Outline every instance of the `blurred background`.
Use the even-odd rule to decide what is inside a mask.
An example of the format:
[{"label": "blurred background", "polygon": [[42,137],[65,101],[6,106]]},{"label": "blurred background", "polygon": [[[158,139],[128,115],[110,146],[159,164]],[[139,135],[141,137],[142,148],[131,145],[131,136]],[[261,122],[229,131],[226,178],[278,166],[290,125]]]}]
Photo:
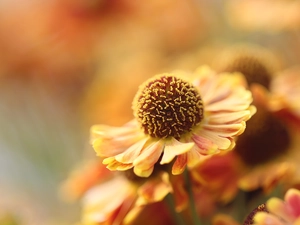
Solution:
[{"label": "blurred background", "polygon": [[205,64],[212,66],[225,49],[237,44],[260,46],[273,54],[277,61],[272,66],[279,70],[296,66],[300,63],[300,1],[294,0],[156,0],[144,2],[137,0],[0,0],[0,188],[0,225],[20,224],[31,225],[74,224],[80,216],[78,203],[69,203],[60,194],[61,184],[75,167],[88,158],[94,158],[95,154],[89,144],[89,127],[97,122],[112,125],[121,125],[132,119],[131,102],[139,84],[149,77],[158,73],[167,72],[177,69],[193,71],[199,66]]}]

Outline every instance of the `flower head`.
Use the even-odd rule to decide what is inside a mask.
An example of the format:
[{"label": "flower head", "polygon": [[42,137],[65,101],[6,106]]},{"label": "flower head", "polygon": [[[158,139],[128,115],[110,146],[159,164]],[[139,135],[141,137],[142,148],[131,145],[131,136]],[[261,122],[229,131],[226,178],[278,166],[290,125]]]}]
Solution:
[{"label": "flower head", "polygon": [[289,189],[285,195],[284,200],[284,201],[278,198],[274,197],[268,200],[266,204],[267,210],[268,208],[269,213],[267,213],[261,212],[256,214],[254,218],[254,224],[258,224],[263,225],[263,224],[278,225],[295,224],[300,224],[300,191],[296,189]]},{"label": "flower head", "polygon": [[250,91],[246,90],[245,80],[241,74],[217,74],[206,67],[202,67],[195,72],[193,81],[187,74],[176,72],[169,74],[162,74],[148,80],[141,86],[133,102],[134,115],[136,119],[122,127],[117,128],[103,125],[94,125],[91,129],[91,142],[98,155],[104,158],[103,163],[107,165],[107,169],[124,171],[133,168],[136,175],[143,177],[150,176],[156,164],[168,164],[174,161],[172,169],[173,174],[181,174],[186,166],[191,167],[195,166],[204,155],[212,154],[231,149],[235,146],[235,137],[244,132],[246,122],[255,112],[255,107],[250,105],[252,98]]},{"label": "flower head", "polygon": [[257,83],[269,90],[271,82],[274,73],[280,69],[282,63],[280,59],[272,52],[258,45],[250,44],[244,44],[240,43],[229,47],[222,51],[218,56],[214,62],[216,70],[219,72],[238,72],[242,73],[245,77],[249,86],[255,83]]},{"label": "flower head", "polygon": [[[180,184],[171,184],[168,173],[162,172],[155,175],[148,179],[138,177],[130,170],[121,174],[107,170],[102,163],[100,164],[96,162],[87,165],[80,171],[75,171],[66,182],[63,187],[64,193],[68,195],[68,197],[81,197],[82,203],[82,208],[81,225],[108,224],[121,224],[140,224],[137,222],[141,213],[147,213],[153,206],[155,204],[159,205],[157,210],[164,210],[159,204],[169,193],[173,193],[173,186],[178,189]],[[176,194],[175,195],[180,201],[180,195]],[[169,219],[168,215],[165,219]]]},{"label": "flower head", "polygon": [[136,95],[133,104],[134,113],[144,132],[154,138],[162,138],[173,137],[179,139],[184,134],[191,131],[193,127],[197,126],[203,118],[203,103],[198,89],[188,82],[178,77],[171,74],[162,74],[150,79],[141,86],[139,91]]}]

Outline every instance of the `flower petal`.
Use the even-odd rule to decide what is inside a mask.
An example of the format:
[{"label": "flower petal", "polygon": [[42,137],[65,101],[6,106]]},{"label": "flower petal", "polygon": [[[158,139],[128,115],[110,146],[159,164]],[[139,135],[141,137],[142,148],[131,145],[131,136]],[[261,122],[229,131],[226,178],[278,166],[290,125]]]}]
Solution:
[{"label": "flower petal", "polygon": [[126,150],[122,153],[115,156],[115,159],[120,162],[125,163],[133,163],[133,161],[137,158],[141,151],[148,139],[149,138],[145,138],[143,139],[131,146]]},{"label": "flower petal", "polygon": [[[134,201],[134,194],[135,190],[133,186],[131,186],[129,182],[123,177],[119,176],[100,185],[93,188],[88,191],[83,200],[84,206],[83,205],[84,215],[83,220],[88,223],[97,223],[107,221],[114,211],[118,210],[118,208],[122,205],[124,201]],[[117,187],[123,187],[121,188],[116,188]]]},{"label": "flower petal", "polygon": [[205,102],[205,110],[210,111],[235,111],[246,110],[249,106],[249,104],[252,100],[252,96],[250,91],[248,91],[241,87],[236,87],[235,91],[231,95],[226,98],[211,104],[206,104]]},{"label": "flower petal", "polygon": [[138,189],[138,193],[139,197],[137,200],[136,205],[138,206],[156,202],[162,201],[165,196],[173,191],[172,186],[169,180],[169,176],[166,172],[162,172],[156,179],[153,179],[149,180]]},{"label": "flower petal", "polygon": [[134,167],[134,172],[137,176],[142,177],[148,177],[152,174],[154,167],[154,166],[151,167],[147,169],[141,169],[137,166]]},{"label": "flower petal", "polygon": [[187,153],[183,153],[185,154],[178,155],[176,160],[172,167],[172,173],[173,175],[177,175],[183,173],[184,170],[187,164]]},{"label": "flower petal", "polygon": [[201,130],[201,131],[196,134],[200,136],[201,136],[209,140],[213,143],[217,145],[219,150],[230,150],[232,146],[232,143],[231,138],[222,137],[212,131],[205,130]]},{"label": "flower petal", "polygon": [[131,164],[126,164],[119,162],[113,157],[108,157],[110,158],[107,158],[103,160],[103,164],[104,164],[108,165],[105,167],[112,171],[118,170],[121,171],[127,170],[133,167],[133,165]]},{"label": "flower petal", "polygon": [[187,152],[191,150],[195,144],[193,143],[182,143],[173,138],[172,137],[171,141],[167,142],[165,146],[163,156],[160,162],[160,164],[165,164],[169,163],[178,155],[180,155]]},{"label": "flower petal", "polygon": [[219,113],[211,114],[208,119],[208,123],[213,125],[218,124],[228,124],[239,123],[243,121],[246,121],[250,119],[252,115],[252,112],[247,110],[243,111],[231,112]]},{"label": "flower petal", "polygon": [[254,224],[269,225],[283,225],[282,221],[278,218],[271,214],[264,212],[258,212],[254,217]]},{"label": "flower petal", "polygon": [[296,217],[300,217],[300,191],[295,189],[289,189],[286,194],[285,196],[285,200],[287,203],[289,207],[289,209],[292,215]]},{"label": "flower petal", "polygon": [[194,167],[202,160],[208,157],[206,154],[204,155],[199,152],[199,148],[197,146],[193,146],[195,147],[190,150],[192,151],[187,152],[187,165],[189,168],[193,168]]},{"label": "flower petal", "polygon": [[192,140],[195,142],[196,146],[200,149],[198,151],[199,153],[204,155],[211,154],[217,151],[218,150],[218,146],[212,141],[207,138],[205,138],[197,134],[195,134],[192,136]]},{"label": "flower petal", "polygon": [[239,135],[243,133],[246,127],[246,125],[245,121],[243,121],[238,124],[221,124],[215,125],[207,124],[203,125],[203,129],[210,131],[217,135],[222,137],[235,136]]},{"label": "flower petal", "polygon": [[158,160],[161,155],[162,152],[164,147],[164,141],[160,140],[161,141],[154,142],[142,150],[141,154],[134,160],[133,165],[139,167],[139,169],[148,169],[154,165]]},{"label": "flower petal", "polygon": [[113,127],[104,125],[95,125],[91,127],[91,143],[94,149],[100,157],[107,157],[114,156],[121,153],[127,149],[127,148],[143,138],[143,133],[138,130],[138,126]]},{"label": "flower petal", "polygon": [[287,206],[281,199],[274,197],[270,199],[269,199],[266,204],[269,211],[277,216],[278,216],[286,221],[287,221],[292,224],[296,217],[295,217],[292,215],[291,215]]}]

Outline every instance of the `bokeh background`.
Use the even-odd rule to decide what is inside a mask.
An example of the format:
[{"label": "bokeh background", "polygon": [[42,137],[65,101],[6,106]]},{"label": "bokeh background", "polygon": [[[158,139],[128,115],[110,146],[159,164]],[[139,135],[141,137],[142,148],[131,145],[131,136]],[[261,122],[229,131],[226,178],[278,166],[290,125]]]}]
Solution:
[{"label": "bokeh background", "polygon": [[275,67],[281,69],[297,66],[300,62],[300,1],[294,0],[156,0],[146,2],[136,0],[0,0],[0,196],[0,224],[50,225],[73,224],[80,218],[80,206],[78,202],[71,202],[61,194],[61,184],[74,168],[95,155],[89,144],[89,129],[92,124],[101,123],[119,126],[132,119],[131,102],[139,84],[149,77],[158,73],[167,72],[177,69],[192,71],[204,64],[212,66],[225,49],[239,43],[260,46],[274,54],[277,59]]}]

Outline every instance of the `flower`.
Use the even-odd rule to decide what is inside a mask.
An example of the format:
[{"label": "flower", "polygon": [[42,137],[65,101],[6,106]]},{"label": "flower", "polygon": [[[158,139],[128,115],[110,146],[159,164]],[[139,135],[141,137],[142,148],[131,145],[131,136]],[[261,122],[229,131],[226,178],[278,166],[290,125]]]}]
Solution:
[{"label": "flower", "polygon": [[151,176],[155,163],[168,164],[174,161],[172,169],[172,174],[181,174],[187,166],[194,167],[204,155],[213,154],[232,149],[235,145],[235,138],[245,131],[245,121],[249,120],[255,112],[255,107],[250,105],[252,98],[250,91],[246,90],[244,77],[240,74],[217,74],[206,67],[201,67],[195,72],[193,81],[189,81],[186,73],[179,72],[160,74],[148,80],[140,86],[139,90],[134,99],[133,104],[135,119],[122,127],[112,127],[104,125],[95,125],[91,127],[91,143],[98,156],[104,158],[103,163],[107,165],[107,169],[124,171],[133,168],[136,175],[143,177]]},{"label": "flower", "polygon": [[221,72],[238,72],[242,73],[245,77],[249,86],[250,86],[254,83],[258,83],[268,89],[270,88],[270,84],[275,72],[280,70],[282,66],[282,60],[270,50],[259,45],[252,44],[248,43],[239,43],[226,48],[217,55],[213,63],[216,71]]},{"label": "flower", "polygon": [[280,114],[287,116],[292,119],[292,122],[297,122],[298,126],[300,125],[300,103],[299,105],[300,99],[300,92],[299,88],[300,82],[300,67],[292,67],[278,73],[271,84],[270,88],[273,94],[272,97],[272,101],[270,104],[270,109],[276,112],[281,112]]},{"label": "flower", "polygon": [[232,151],[206,158],[193,169],[192,173],[195,180],[207,189],[212,190],[219,200],[225,202],[229,202],[235,197],[238,190],[251,191],[261,189],[266,193],[270,193],[278,183],[291,184],[294,176],[294,164],[291,160],[287,160],[286,153],[293,152],[298,149],[293,143],[297,136],[288,131],[288,127],[282,125],[282,121],[266,109],[268,102],[267,93],[263,87],[253,83],[252,88],[253,102],[257,108],[257,112],[247,124],[247,128],[243,134],[237,139],[235,148]]},{"label": "flower", "polygon": [[254,222],[254,216],[259,212],[264,212],[268,213],[268,208],[267,210],[266,203],[265,205],[264,203],[260,205],[253,210],[246,218],[243,224],[246,225],[252,225]]},{"label": "flower", "polygon": [[266,202],[266,206],[269,212],[270,213],[261,212],[257,213],[254,217],[254,224],[261,225],[265,224],[272,225],[278,225],[295,224],[300,224],[300,191],[296,189],[289,189],[286,193],[284,199],[284,201],[278,198],[274,197],[270,199]]},{"label": "flower", "polygon": [[238,158],[234,151],[230,151],[211,156],[199,163],[196,167],[191,170],[191,179],[198,185],[199,190],[203,189],[207,191],[211,195],[215,202],[226,204],[233,200],[238,192],[238,182],[241,177],[245,173],[246,169],[242,162]]},{"label": "flower", "polygon": [[219,72],[239,72],[244,74],[253,97],[253,103],[257,109],[257,111],[253,118],[247,124],[247,128],[243,134],[237,140],[235,149],[231,157],[235,158],[235,164],[244,166],[239,166],[240,172],[244,171],[238,180],[238,186],[244,190],[251,191],[262,187],[265,192],[271,191],[273,187],[286,178],[289,179],[289,175],[293,172],[293,166],[290,160],[286,160],[287,153],[292,152],[296,145],[294,141],[299,138],[291,128],[292,123],[286,123],[284,116],[279,115],[278,111],[285,111],[286,114],[294,112],[297,112],[297,99],[299,99],[300,93],[296,87],[300,80],[294,70],[294,76],[276,76],[281,64],[279,59],[270,51],[261,47],[253,45],[238,44],[223,52],[216,61],[216,67]]},{"label": "flower", "polygon": [[[212,222],[213,225],[238,225],[242,223],[237,222],[235,219],[228,215],[224,214],[218,214],[213,217]],[[252,211],[246,218],[243,223],[243,225],[251,225],[255,222],[254,221],[253,219],[256,214],[260,212],[268,212],[268,211],[265,204],[261,204],[253,210]]]},{"label": "flower", "polygon": [[[106,169],[102,163],[94,163],[88,162],[81,170],[77,170],[68,178],[63,187],[64,194],[68,197],[81,197],[82,203],[82,215],[80,225],[119,224],[122,220],[122,224],[135,224],[139,219],[141,213],[144,214],[153,211],[153,204],[163,204],[161,202],[168,194],[173,193],[173,187],[179,189],[181,184],[171,184],[168,173],[164,172],[160,172],[146,179],[138,177],[130,171],[126,171],[125,173],[112,172]],[[178,202],[179,200],[178,206],[180,206],[181,196],[175,193]],[[160,205],[159,209],[165,212],[166,210]],[[166,220],[170,219],[170,217],[166,216]],[[144,210],[146,206],[148,210]]]}]

